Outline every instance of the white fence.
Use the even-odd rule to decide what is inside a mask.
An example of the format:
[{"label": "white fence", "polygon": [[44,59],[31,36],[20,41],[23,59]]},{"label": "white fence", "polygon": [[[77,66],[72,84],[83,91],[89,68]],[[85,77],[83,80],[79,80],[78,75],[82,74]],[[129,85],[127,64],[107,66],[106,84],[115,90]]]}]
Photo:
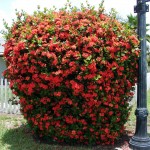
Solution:
[{"label": "white fence", "polygon": [[[0,79],[0,112],[3,113],[19,114],[20,114],[20,105],[12,105],[10,101],[9,103],[9,99],[13,98],[14,94],[13,96],[11,89],[9,88],[9,84],[7,80],[8,79]],[[150,73],[147,73],[147,90],[149,90],[150,88]],[[133,97],[134,101],[134,103],[136,99],[137,101],[137,86],[136,86],[134,98]]]},{"label": "white fence", "polygon": [[[147,74],[147,91],[150,90],[150,72],[148,73]],[[137,86],[136,84],[135,89],[134,100],[137,100]]]},{"label": "white fence", "polygon": [[13,98],[14,96],[12,93],[11,89],[9,87],[9,81],[8,83],[7,79],[0,79],[0,112],[3,113],[18,114],[20,114],[20,106],[18,105],[12,105],[12,104],[9,100]]}]

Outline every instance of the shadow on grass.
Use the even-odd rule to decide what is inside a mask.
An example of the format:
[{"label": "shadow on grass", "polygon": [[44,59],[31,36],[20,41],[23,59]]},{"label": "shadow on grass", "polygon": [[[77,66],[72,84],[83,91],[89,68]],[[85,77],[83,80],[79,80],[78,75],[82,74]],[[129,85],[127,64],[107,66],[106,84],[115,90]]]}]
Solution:
[{"label": "shadow on grass", "polygon": [[124,149],[122,148],[124,148],[128,147],[128,143],[131,137],[126,134],[123,136],[118,140],[116,142],[114,146],[94,146],[92,147],[83,145],[79,145],[61,144],[57,144],[52,142],[48,144],[44,142],[42,142],[37,139],[33,138],[33,137],[29,128],[25,125],[24,125],[17,128],[7,130],[4,134],[1,141],[4,146],[5,147],[1,150],[115,150],[116,147]]},{"label": "shadow on grass", "polygon": [[[51,142],[48,144],[43,141],[42,143],[40,140],[33,138],[33,137],[29,128],[25,125],[17,128],[7,130],[2,137],[2,140],[1,140],[3,147],[4,145],[3,150],[92,150],[92,148],[88,146],[80,145],[70,145],[64,144],[62,145]],[[1,147],[0,150],[2,150]]]}]

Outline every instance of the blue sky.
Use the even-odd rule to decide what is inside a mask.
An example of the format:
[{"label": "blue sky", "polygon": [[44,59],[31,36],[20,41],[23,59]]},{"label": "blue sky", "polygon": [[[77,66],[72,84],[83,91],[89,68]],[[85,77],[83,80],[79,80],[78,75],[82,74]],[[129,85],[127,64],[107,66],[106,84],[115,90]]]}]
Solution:
[{"label": "blue sky", "polygon": [[[68,0],[0,0],[0,30],[4,28],[3,25],[3,17],[11,26],[12,19],[15,18],[15,9],[20,10],[22,9],[31,14],[37,7],[37,5],[40,5],[42,9],[43,8],[45,7],[49,8],[53,6],[53,5],[57,8],[59,8],[63,6],[66,2]],[[107,13],[108,12],[112,9],[110,8],[115,8],[121,17],[126,18],[127,15],[131,13],[134,14],[133,9],[134,5],[136,5],[136,0],[104,0],[104,5]],[[85,3],[86,0],[70,0],[71,3],[76,6],[80,6],[80,3]],[[102,1],[100,0],[88,0],[88,2],[96,7],[98,7],[98,4]],[[150,25],[150,12],[148,12],[147,15],[147,23],[149,23]]]}]

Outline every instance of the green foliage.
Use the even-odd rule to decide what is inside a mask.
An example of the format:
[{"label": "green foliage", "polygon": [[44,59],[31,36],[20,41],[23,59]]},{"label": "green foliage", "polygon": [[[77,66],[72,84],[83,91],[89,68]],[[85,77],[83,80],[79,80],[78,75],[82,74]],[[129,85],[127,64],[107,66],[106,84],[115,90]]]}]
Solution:
[{"label": "green foliage", "polygon": [[[138,20],[137,16],[134,16],[131,14],[126,17],[128,18],[127,21],[124,23],[128,26],[127,27],[132,29],[136,32],[137,32],[138,24]],[[150,36],[147,32],[149,31],[150,25],[150,24],[146,24],[146,31],[147,35],[146,33],[147,48],[147,58],[148,66],[150,66],[150,48],[148,44],[150,44]]]},{"label": "green foliage", "polygon": [[127,120],[129,112],[128,103],[133,95],[132,91],[137,79],[137,63],[139,55],[138,46],[139,42],[136,35],[131,29],[124,26],[116,20],[116,13],[113,9],[109,15],[103,13],[104,9],[101,4],[98,11],[88,4],[86,9],[85,5],[81,5],[81,9],[73,8],[69,3],[58,11],[45,9],[42,12],[39,7],[32,16],[25,13],[17,13],[17,21],[9,28],[5,34],[6,39],[4,56],[8,66],[7,70],[4,72],[4,76],[8,78],[10,82],[10,86],[14,93],[20,98],[21,110],[34,134],[41,138],[59,142],[92,144],[114,144],[114,141],[124,132],[124,125]]}]

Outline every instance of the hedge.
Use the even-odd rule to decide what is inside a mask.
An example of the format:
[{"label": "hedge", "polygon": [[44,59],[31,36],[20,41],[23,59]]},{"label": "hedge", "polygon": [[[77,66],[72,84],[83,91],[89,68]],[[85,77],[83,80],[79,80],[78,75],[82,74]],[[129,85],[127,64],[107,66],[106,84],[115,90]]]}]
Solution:
[{"label": "hedge", "polygon": [[48,139],[49,141],[82,143],[87,144],[114,144],[114,142],[124,131],[124,126],[129,115],[129,102],[133,94],[133,87],[137,80],[137,63],[139,55],[138,46],[139,42],[135,33],[131,30],[119,22],[115,17],[113,13],[109,15],[105,14],[101,5],[97,11],[91,6],[86,7],[82,6],[80,10],[75,7],[69,9],[66,8],[58,10],[60,11],[44,9],[44,11],[39,10],[30,15],[24,12],[17,13],[17,19],[5,34],[6,39],[4,55],[8,68],[4,71],[4,76],[9,79],[11,88],[16,95],[20,98],[21,110],[32,130],[34,134],[42,138]]}]

